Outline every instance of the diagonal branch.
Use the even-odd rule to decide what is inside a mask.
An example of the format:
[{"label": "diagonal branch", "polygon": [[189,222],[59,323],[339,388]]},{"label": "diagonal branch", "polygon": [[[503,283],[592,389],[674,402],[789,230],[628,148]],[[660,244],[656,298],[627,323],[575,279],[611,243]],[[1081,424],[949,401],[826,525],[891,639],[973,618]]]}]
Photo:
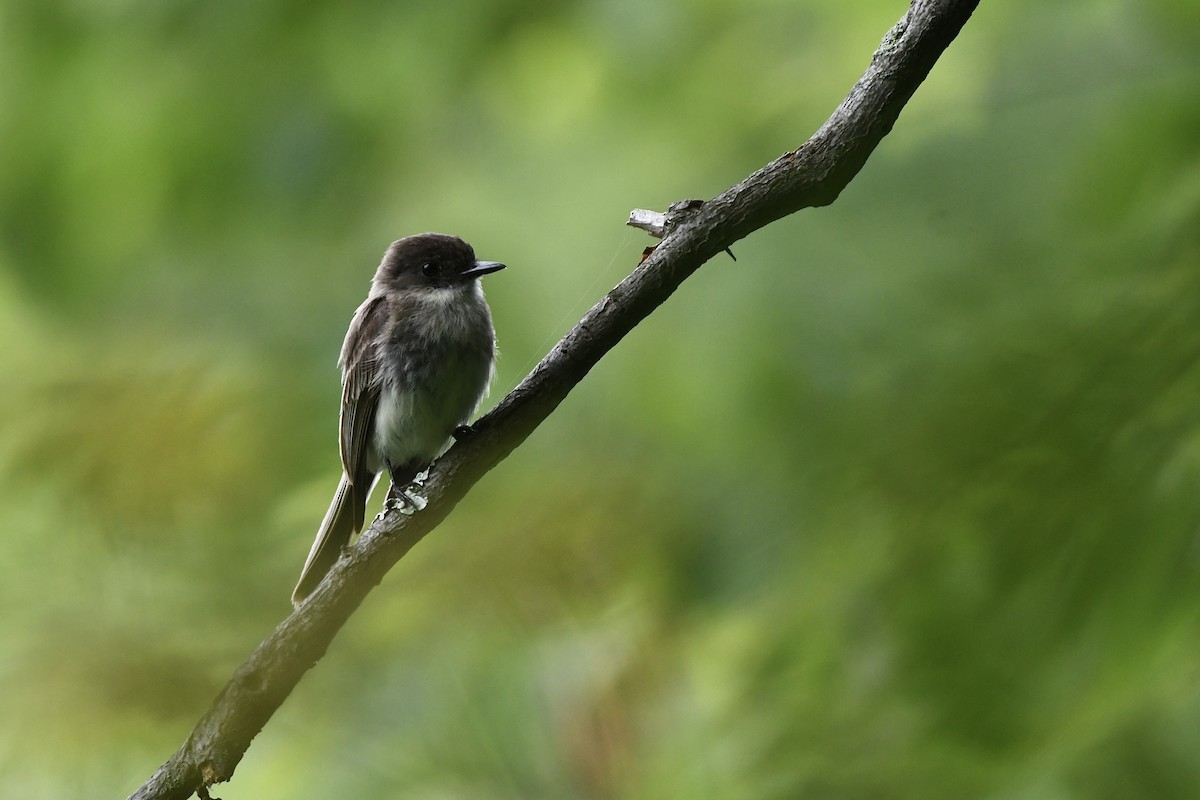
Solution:
[{"label": "diagonal branch", "polygon": [[788,152],[708,202],[689,204],[686,212],[673,217],[662,243],[626,278],[593,307],[516,388],[474,426],[477,434],[459,443],[434,464],[425,487],[426,509],[409,517],[393,511],[376,521],[354,544],[317,589],[240,666],[177,752],[132,797],[137,799],[207,797],[207,786],[230,778],[252,740],[310,667],[323,655],[335,634],[387,571],[446,516],[476,481],[518,447],[610,349],[659,305],[702,264],[752,232],[802,208],[831,204],[859,171],[939,57],[972,14],[979,0],[913,0],[906,14],[885,36],[868,69],[821,128],[799,148]]}]

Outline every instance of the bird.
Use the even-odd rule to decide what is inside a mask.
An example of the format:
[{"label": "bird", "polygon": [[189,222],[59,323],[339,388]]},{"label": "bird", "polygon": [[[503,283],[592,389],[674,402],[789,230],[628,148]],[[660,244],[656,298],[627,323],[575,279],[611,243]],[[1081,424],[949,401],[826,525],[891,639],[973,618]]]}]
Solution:
[{"label": "bird", "polygon": [[382,471],[387,470],[392,486],[389,497],[403,501],[405,487],[446,448],[452,436],[462,432],[487,392],[493,375],[497,349],[493,321],[479,278],[505,268],[502,262],[476,260],[473,248],[459,237],[438,233],[424,233],[399,239],[389,246],[373,277],[367,297],[353,315],[338,358],[342,387],[339,421],[339,449],[342,473],[335,495],[321,523],[291,599],[297,606],[317,588],[351,538],[363,528],[367,500]]}]

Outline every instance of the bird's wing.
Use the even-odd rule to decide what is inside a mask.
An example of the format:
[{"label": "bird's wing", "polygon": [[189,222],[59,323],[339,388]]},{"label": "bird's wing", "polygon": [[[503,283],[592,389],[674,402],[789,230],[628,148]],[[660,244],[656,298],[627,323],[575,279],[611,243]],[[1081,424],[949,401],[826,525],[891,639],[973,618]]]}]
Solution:
[{"label": "bird's wing", "polygon": [[387,320],[388,310],[385,298],[378,296],[367,299],[357,310],[349,328],[339,361],[343,372],[343,388],[340,418],[339,448],[343,468],[357,495],[362,491],[364,503],[375,475],[367,466],[368,456],[382,381],[377,355],[376,342]]}]

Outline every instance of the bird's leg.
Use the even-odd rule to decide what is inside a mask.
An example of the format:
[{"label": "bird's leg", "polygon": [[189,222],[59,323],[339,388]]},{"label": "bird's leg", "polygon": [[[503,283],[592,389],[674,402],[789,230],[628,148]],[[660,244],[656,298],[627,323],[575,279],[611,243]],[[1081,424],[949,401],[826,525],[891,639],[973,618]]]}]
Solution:
[{"label": "bird's leg", "polygon": [[385,507],[403,511],[406,506],[414,505],[411,497],[407,491],[406,482],[402,483],[397,474],[397,469],[389,459],[384,460],[389,473],[390,483]]},{"label": "bird's leg", "polygon": [[385,458],[385,463],[388,471],[391,484],[389,494],[399,490],[400,482],[398,479],[396,468],[393,464],[390,459]]},{"label": "bird's leg", "polygon": [[[414,466],[410,463],[397,468],[389,459],[385,459],[391,481],[385,506],[385,510],[394,509],[407,516],[424,509],[427,504],[427,500],[419,494],[423,484],[424,472],[413,475]],[[403,476],[412,476],[410,480],[404,480]]]},{"label": "bird's leg", "polygon": [[464,424],[456,427],[452,432],[453,437],[458,443],[472,436],[476,432],[472,426]]}]

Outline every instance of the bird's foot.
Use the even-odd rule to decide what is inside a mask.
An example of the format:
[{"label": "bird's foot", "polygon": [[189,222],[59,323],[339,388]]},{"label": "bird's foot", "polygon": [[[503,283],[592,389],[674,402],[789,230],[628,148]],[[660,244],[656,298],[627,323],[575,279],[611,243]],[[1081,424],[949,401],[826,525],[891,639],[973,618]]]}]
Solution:
[{"label": "bird's foot", "polygon": [[410,516],[426,507],[428,500],[411,490],[418,485],[416,481],[399,489],[393,485],[385,502],[384,511],[394,510],[406,516]]}]

